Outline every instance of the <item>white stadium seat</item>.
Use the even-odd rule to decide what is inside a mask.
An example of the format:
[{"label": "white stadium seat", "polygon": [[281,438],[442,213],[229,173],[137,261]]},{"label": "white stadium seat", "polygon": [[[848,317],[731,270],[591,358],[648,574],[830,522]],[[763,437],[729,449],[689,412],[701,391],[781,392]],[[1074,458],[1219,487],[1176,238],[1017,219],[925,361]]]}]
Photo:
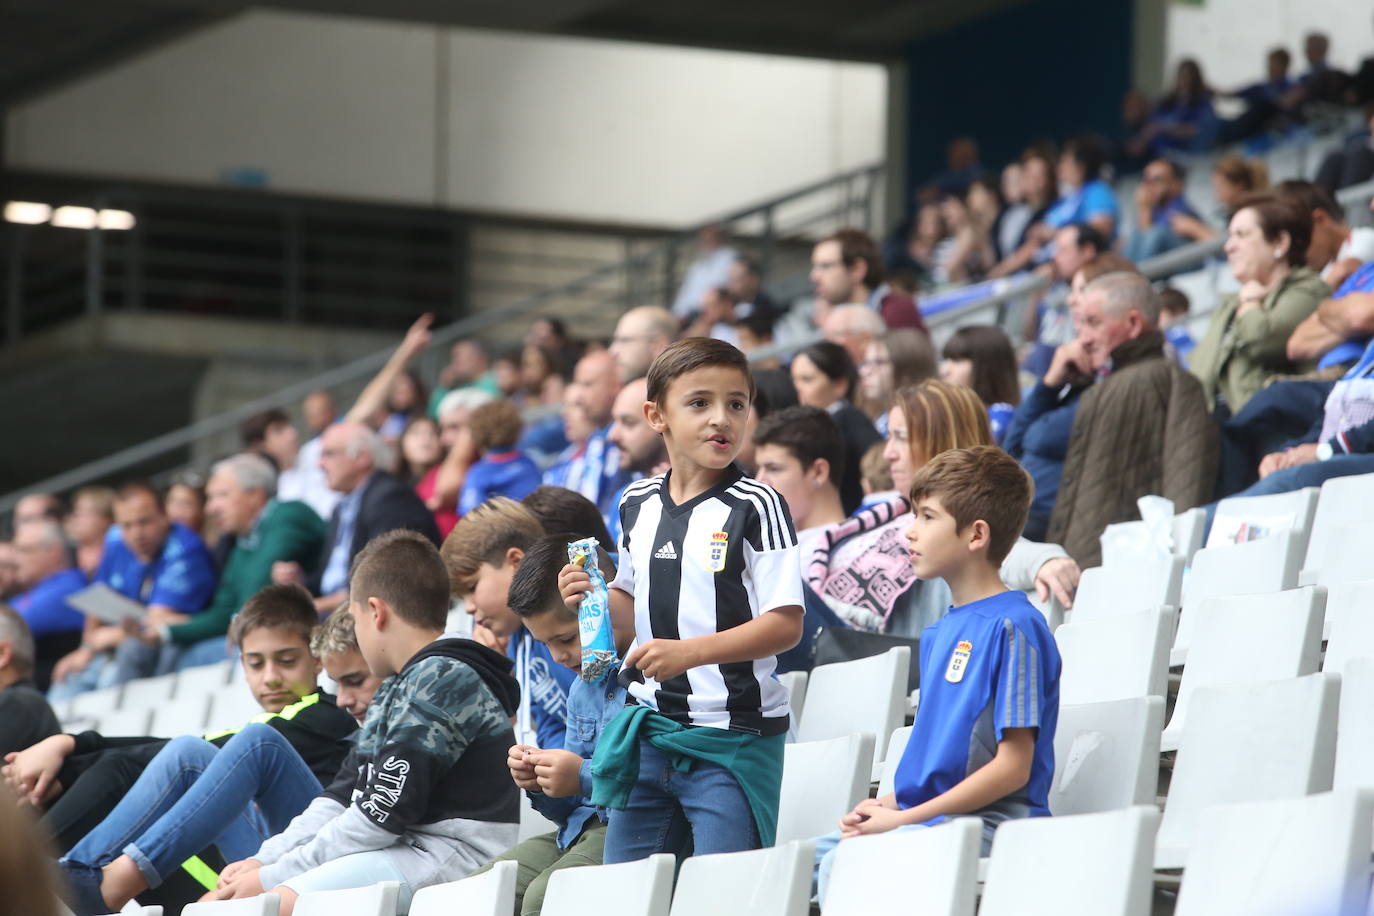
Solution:
[{"label": "white stadium seat", "polygon": [[1055,737],[1055,773],[1049,797],[1049,808],[1054,815],[1094,813],[1154,802],[1158,774],[1159,744],[1164,715],[1164,698],[1151,696],[1097,703],[1061,706]]},{"label": "white stadium seat", "polygon": [[1172,608],[1158,608],[1078,621],[1061,626],[1054,634],[1063,662],[1060,684],[1060,704],[1090,703],[1150,695],[1164,697],[1168,684],[1169,658],[1177,612]]},{"label": "white stadium seat", "polygon": [[[662,853],[638,861],[607,865],[560,869],[550,878],[540,916],[584,916],[590,908],[589,901],[615,900],[614,916],[668,916],[676,864],[674,855]],[[412,907],[411,916],[417,916]]]},{"label": "white stadium seat", "polygon": [[893,791],[896,771],[915,726],[904,726],[893,733],[889,741],[883,761],[877,795],[881,797]]},{"label": "white stadium seat", "polygon": [[1322,670],[1340,673],[1348,659],[1359,657],[1374,657],[1374,580],[1341,582],[1327,586],[1327,600],[1323,636],[1328,640]]},{"label": "white stadium seat", "polygon": [[[1367,508],[1374,503],[1374,474],[1332,478],[1322,484],[1303,565],[1304,581],[1316,582],[1315,576],[1321,573],[1324,565],[1341,556],[1343,544],[1359,549],[1366,548],[1374,536],[1374,524]],[[1320,584],[1330,584],[1330,580],[1323,578]],[[1367,557],[1367,550],[1362,551]]]},{"label": "white stadium seat", "polygon": [[910,647],[894,647],[881,655],[845,662],[818,666],[811,671],[808,681],[806,704],[798,726],[797,742],[804,742],[844,736],[857,732],[866,732],[874,736],[878,748],[885,748],[890,735],[903,724],[906,705],[905,693],[912,661]]},{"label": "white stadium seat", "polygon": [[839,818],[868,796],[875,738],[866,732],[825,740],[787,744],[785,749],[776,838],[778,844],[816,837],[836,829]]},{"label": "white stadium seat", "polygon": [[1341,672],[1341,695],[1337,732],[1333,787],[1338,789],[1351,788],[1374,788],[1374,656],[1350,659]]},{"label": "white stadium seat", "polygon": [[738,913],[753,916],[804,916],[808,913],[814,861],[814,842],[807,840],[753,851],[689,857],[683,862],[670,910],[671,916],[716,916],[723,913]]},{"label": "white stadium seat", "polygon": [[982,838],[982,819],[965,816],[928,829],[895,831],[882,834],[847,839],[838,844],[827,890],[825,916],[871,916],[896,911],[933,916],[973,916],[977,883],[977,867]]},{"label": "white stadium seat", "polygon": [[1270,536],[1287,530],[1294,534],[1299,550],[1305,554],[1320,491],[1315,486],[1289,492],[1247,497],[1233,497],[1219,501],[1206,547],[1232,546],[1236,543],[1235,538],[1243,531],[1246,541]]},{"label": "white stadium seat", "polygon": [[396,881],[385,881],[364,887],[303,894],[298,898],[293,912],[294,916],[397,916],[399,885]]},{"label": "white stadium seat", "polygon": [[1141,557],[1136,562],[1116,567],[1095,567],[1083,571],[1069,622],[1076,623],[1107,616],[1166,606],[1176,607],[1180,604],[1184,565],[1183,557],[1159,553]]},{"label": "white stadium seat", "polygon": [[533,837],[553,832],[558,829],[558,825],[533,808],[529,799],[522,791],[520,804],[521,808],[518,837],[517,842],[522,842]]},{"label": "white stadium seat", "polygon": [[182,916],[277,916],[280,897],[276,894],[267,893],[243,899],[189,904],[182,909]]},{"label": "white stadium seat", "polygon": [[466,916],[509,916],[515,908],[516,882],[519,865],[514,861],[495,862],[491,869],[483,874],[448,883],[423,888],[415,892],[408,912],[410,916],[450,916],[457,913]]}]

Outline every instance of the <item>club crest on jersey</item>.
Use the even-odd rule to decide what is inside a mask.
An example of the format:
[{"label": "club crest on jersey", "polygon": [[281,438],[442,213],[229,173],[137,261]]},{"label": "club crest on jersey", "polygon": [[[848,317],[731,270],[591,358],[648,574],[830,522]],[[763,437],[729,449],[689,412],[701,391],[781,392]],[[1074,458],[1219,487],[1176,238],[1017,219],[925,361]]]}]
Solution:
[{"label": "club crest on jersey", "polygon": [[945,677],[948,682],[957,683],[962,680],[971,655],[972,645],[970,641],[960,641],[956,646],[950,658]]},{"label": "club crest on jersey", "polygon": [[709,572],[720,572],[725,568],[728,543],[728,532],[720,531],[712,535],[708,548],[705,566]]}]

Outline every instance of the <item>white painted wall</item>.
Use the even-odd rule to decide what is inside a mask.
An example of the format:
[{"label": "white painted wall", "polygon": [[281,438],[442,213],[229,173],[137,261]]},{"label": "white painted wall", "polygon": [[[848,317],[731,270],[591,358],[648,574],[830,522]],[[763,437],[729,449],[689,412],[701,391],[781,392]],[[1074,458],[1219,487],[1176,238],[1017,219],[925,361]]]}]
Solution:
[{"label": "white painted wall", "polygon": [[11,110],[6,135],[9,161],[14,167],[206,184],[218,183],[227,168],[264,168],[271,188],[287,191],[589,220],[676,224],[693,222],[884,156],[886,75],[880,66],[609,42],[447,29],[257,10],[183,39]]},{"label": "white painted wall", "polygon": [[1294,58],[1291,73],[1296,76],[1307,68],[1302,51],[1303,38],[1308,31],[1323,31],[1330,39],[1329,63],[1349,71],[1356,68],[1361,58],[1374,52],[1374,7],[1364,0],[1205,0],[1201,6],[1178,3],[1169,3],[1166,32],[1166,82],[1171,85],[1174,67],[1180,58],[1191,56],[1201,61],[1208,81],[1217,88],[1232,89],[1263,78],[1265,55],[1271,47],[1286,46]]}]

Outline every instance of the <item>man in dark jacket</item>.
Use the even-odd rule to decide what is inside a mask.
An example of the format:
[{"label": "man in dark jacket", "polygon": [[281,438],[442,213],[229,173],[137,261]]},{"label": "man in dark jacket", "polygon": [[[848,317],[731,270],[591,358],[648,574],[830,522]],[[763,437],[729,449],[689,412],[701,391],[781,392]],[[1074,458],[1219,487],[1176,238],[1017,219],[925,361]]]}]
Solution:
[{"label": "man in dark jacket", "polygon": [[417,531],[437,546],[441,540],[434,517],[411,487],[379,468],[385,463],[386,448],[375,432],[363,424],[345,422],[332,426],[323,434],[320,462],[330,488],[345,495],[333,511],[315,576],[308,577],[298,563],[279,563],[273,570],[273,582],[303,584],[316,596],[316,609],[321,615],[328,614],[347,598],[347,576],[354,557],[376,536],[399,528]]},{"label": "man in dark jacket", "polygon": [[1164,495],[1180,511],[1206,503],[1214,484],[1219,449],[1217,428],[1211,419],[1200,382],[1165,356],[1164,336],[1157,330],[1159,303],[1147,280],[1137,273],[1119,272],[1098,277],[1083,290],[1076,318],[1078,334],[1072,355],[1081,371],[1100,376],[1082,396],[1074,418],[1058,493],[1047,538],[1062,545],[1084,568],[1101,563],[1100,536],[1106,525],[1138,518],[1137,499],[1147,495]]}]

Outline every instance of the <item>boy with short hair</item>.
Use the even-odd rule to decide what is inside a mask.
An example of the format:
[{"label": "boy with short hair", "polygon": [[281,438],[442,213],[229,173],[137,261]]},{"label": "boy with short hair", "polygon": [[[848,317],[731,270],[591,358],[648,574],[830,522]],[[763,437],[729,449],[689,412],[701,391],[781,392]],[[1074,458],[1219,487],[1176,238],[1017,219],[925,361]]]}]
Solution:
[{"label": "boy with short hair", "polygon": [[[591,760],[602,726],[624,708],[626,692],[617,681],[618,666],[592,684],[575,677],[569,689],[567,711],[569,726],[562,749],[543,750],[525,745],[510,747],[508,765],[515,784],[526,791],[533,807],[558,826],[558,831],[530,838],[497,857],[496,861],[512,860],[519,864],[516,889],[517,911],[522,916],[538,916],[552,873],[564,868],[601,864],[604,846],[606,813],[591,804]],[[547,646],[555,662],[579,673],[581,666],[581,642],[577,615],[566,607],[559,592],[558,573],[567,564],[569,536],[558,535],[541,539],[531,546],[510,584],[509,605],[539,642]],[[605,551],[598,548],[598,564],[604,575],[613,577],[616,569]],[[619,638],[618,652],[628,645],[630,633]]]},{"label": "boy with short hair", "polygon": [[890,464],[886,457],[886,441],[877,442],[864,454],[860,464],[860,481],[864,496],[858,511],[890,500],[897,492],[895,487]]},{"label": "boy with short hair", "polygon": [[1160,314],[1159,319],[1159,326],[1166,339],[1173,347],[1179,363],[1186,368],[1189,355],[1196,347],[1196,343],[1189,331],[1186,323],[1190,309],[1190,302],[1186,294],[1173,287],[1167,286],[1159,291]]},{"label": "boy with short hair", "polygon": [[548,648],[536,640],[507,603],[512,581],[529,548],[546,533],[524,505],[504,497],[494,497],[463,516],[440,550],[449,572],[452,596],[463,598],[466,611],[474,617],[475,627],[482,627],[503,643],[506,655],[515,663],[515,677],[522,690],[515,728],[517,744],[553,748],[563,747],[568,689],[576,676],[572,670],[555,662]]},{"label": "boy with short hair", "polygon": [[[784,501],[773,488],[746,477],[734,462],[743,445],[755,387],[744,354],[728,344],[710,338],[689,338],[669,346],[650,366],[645,414],[651,426],[663,435],[672,470],[629,486],[619,506],[622,525],[618,574],[609,589],[610,613],[621,631],[633,620],[635,640],[619,676],[634,701],[603,730],[592,764],[593,802],[611,808],[603,859],[609,864],[684,847],[688,832],[697,855],[771,846],[775,835],[784,741],[791,717],[786,691],[774,676],[777,654],[795,645],[801,637],[803,596],[796,535]],[[585,570],[570,564],[560,574],[560,590],[571,607],[591,585]]]},{"label": "boy with short hair", "polygon": [[[173,739],[153,760],[110,815],[75,846],[61,862],[69,884],[76,892],[76,914],[116,912],[136,896],[159,886],[181,866],[189,871],[208,873],[208,867],[182,864],[213,844],[229,862],[251,856],[264,840],[285,828],[321,790],[321,782],[330,777],[310,770],[291,741],[265,723],[251,722],[219,749],[192,735]],[[360,723],[380,680],[369,672],[354,639],[347,607],[342,607],[311,635],[310,653],[340,686],[338,707]],[[294,587],[271,587],[296,603],[301,622],[312,623],[315,607],[304,590]],[[162,893],[159,903],[185,905],[216,885],[217,876],[207,873],[207,884],[189,896],[173,887]],[[256,607],[251,604],[235,621],[236,630],[250,624]],[[250,663],[259,643],[250,633],[243,643]]]},{"label": "boy with short hair", "polygon": [[458,516],[465,515],[491,497],[503,496],[516,500],[522,499],[541,485],[542,474],[535,462],[516,447],[524,427],[519,411],[511,401],[502,399],[484,405],[473,411],[468,421],[468,429],[473,445],[481,458],[466,471],[458,505]]},{"label": "boy with short hair", "polygon": [[1060,656],[1044,618],[1021,592],[1007,590],[998,570],[1025,523],[1033,491],[1029,475],[998,447],[982,446],[947,451],[934,458],[915,476],[910,494],[915,516],[907,535],[915,574],[923,579],[941,577],[949,584],[955,602],[949,613],[922,633],[920,646],[922,695],[911,737],[898,765],[893,794],[863,801],[840,820],[840,831],[817,840],[818,879],[822,906],[836,845],[844,838],[935,825],[954,815],[972,814],[983,818],[983,853],[987,855],[996,826],[1009,818],[1049,815],[1047,800],[1054,773],[1053,743],[1059,708]]},{"label": "boy with short hair", "polygon": [[374,676],[386,678],[375,696],[351,757],[353,778],[346,784],[338,779],[280,834],[266,841],[253,857],[225,868],[214,899],[247,898],[268,890],[279,895],[281,916],[290,916],[299,894],[399,881],[399,908],[405,910],[415,890],[462,877],[512,844],[518,832],[519,795],[506,776],[506,756],[513,739],[509,719],[518,702],[518,690],[507,659],[471,640],[443,637],[449,601],[449,579],[438,552],[424,535],[398,529],[373,539],[356,557],[349,584],[349,605],[360,650]]}]

